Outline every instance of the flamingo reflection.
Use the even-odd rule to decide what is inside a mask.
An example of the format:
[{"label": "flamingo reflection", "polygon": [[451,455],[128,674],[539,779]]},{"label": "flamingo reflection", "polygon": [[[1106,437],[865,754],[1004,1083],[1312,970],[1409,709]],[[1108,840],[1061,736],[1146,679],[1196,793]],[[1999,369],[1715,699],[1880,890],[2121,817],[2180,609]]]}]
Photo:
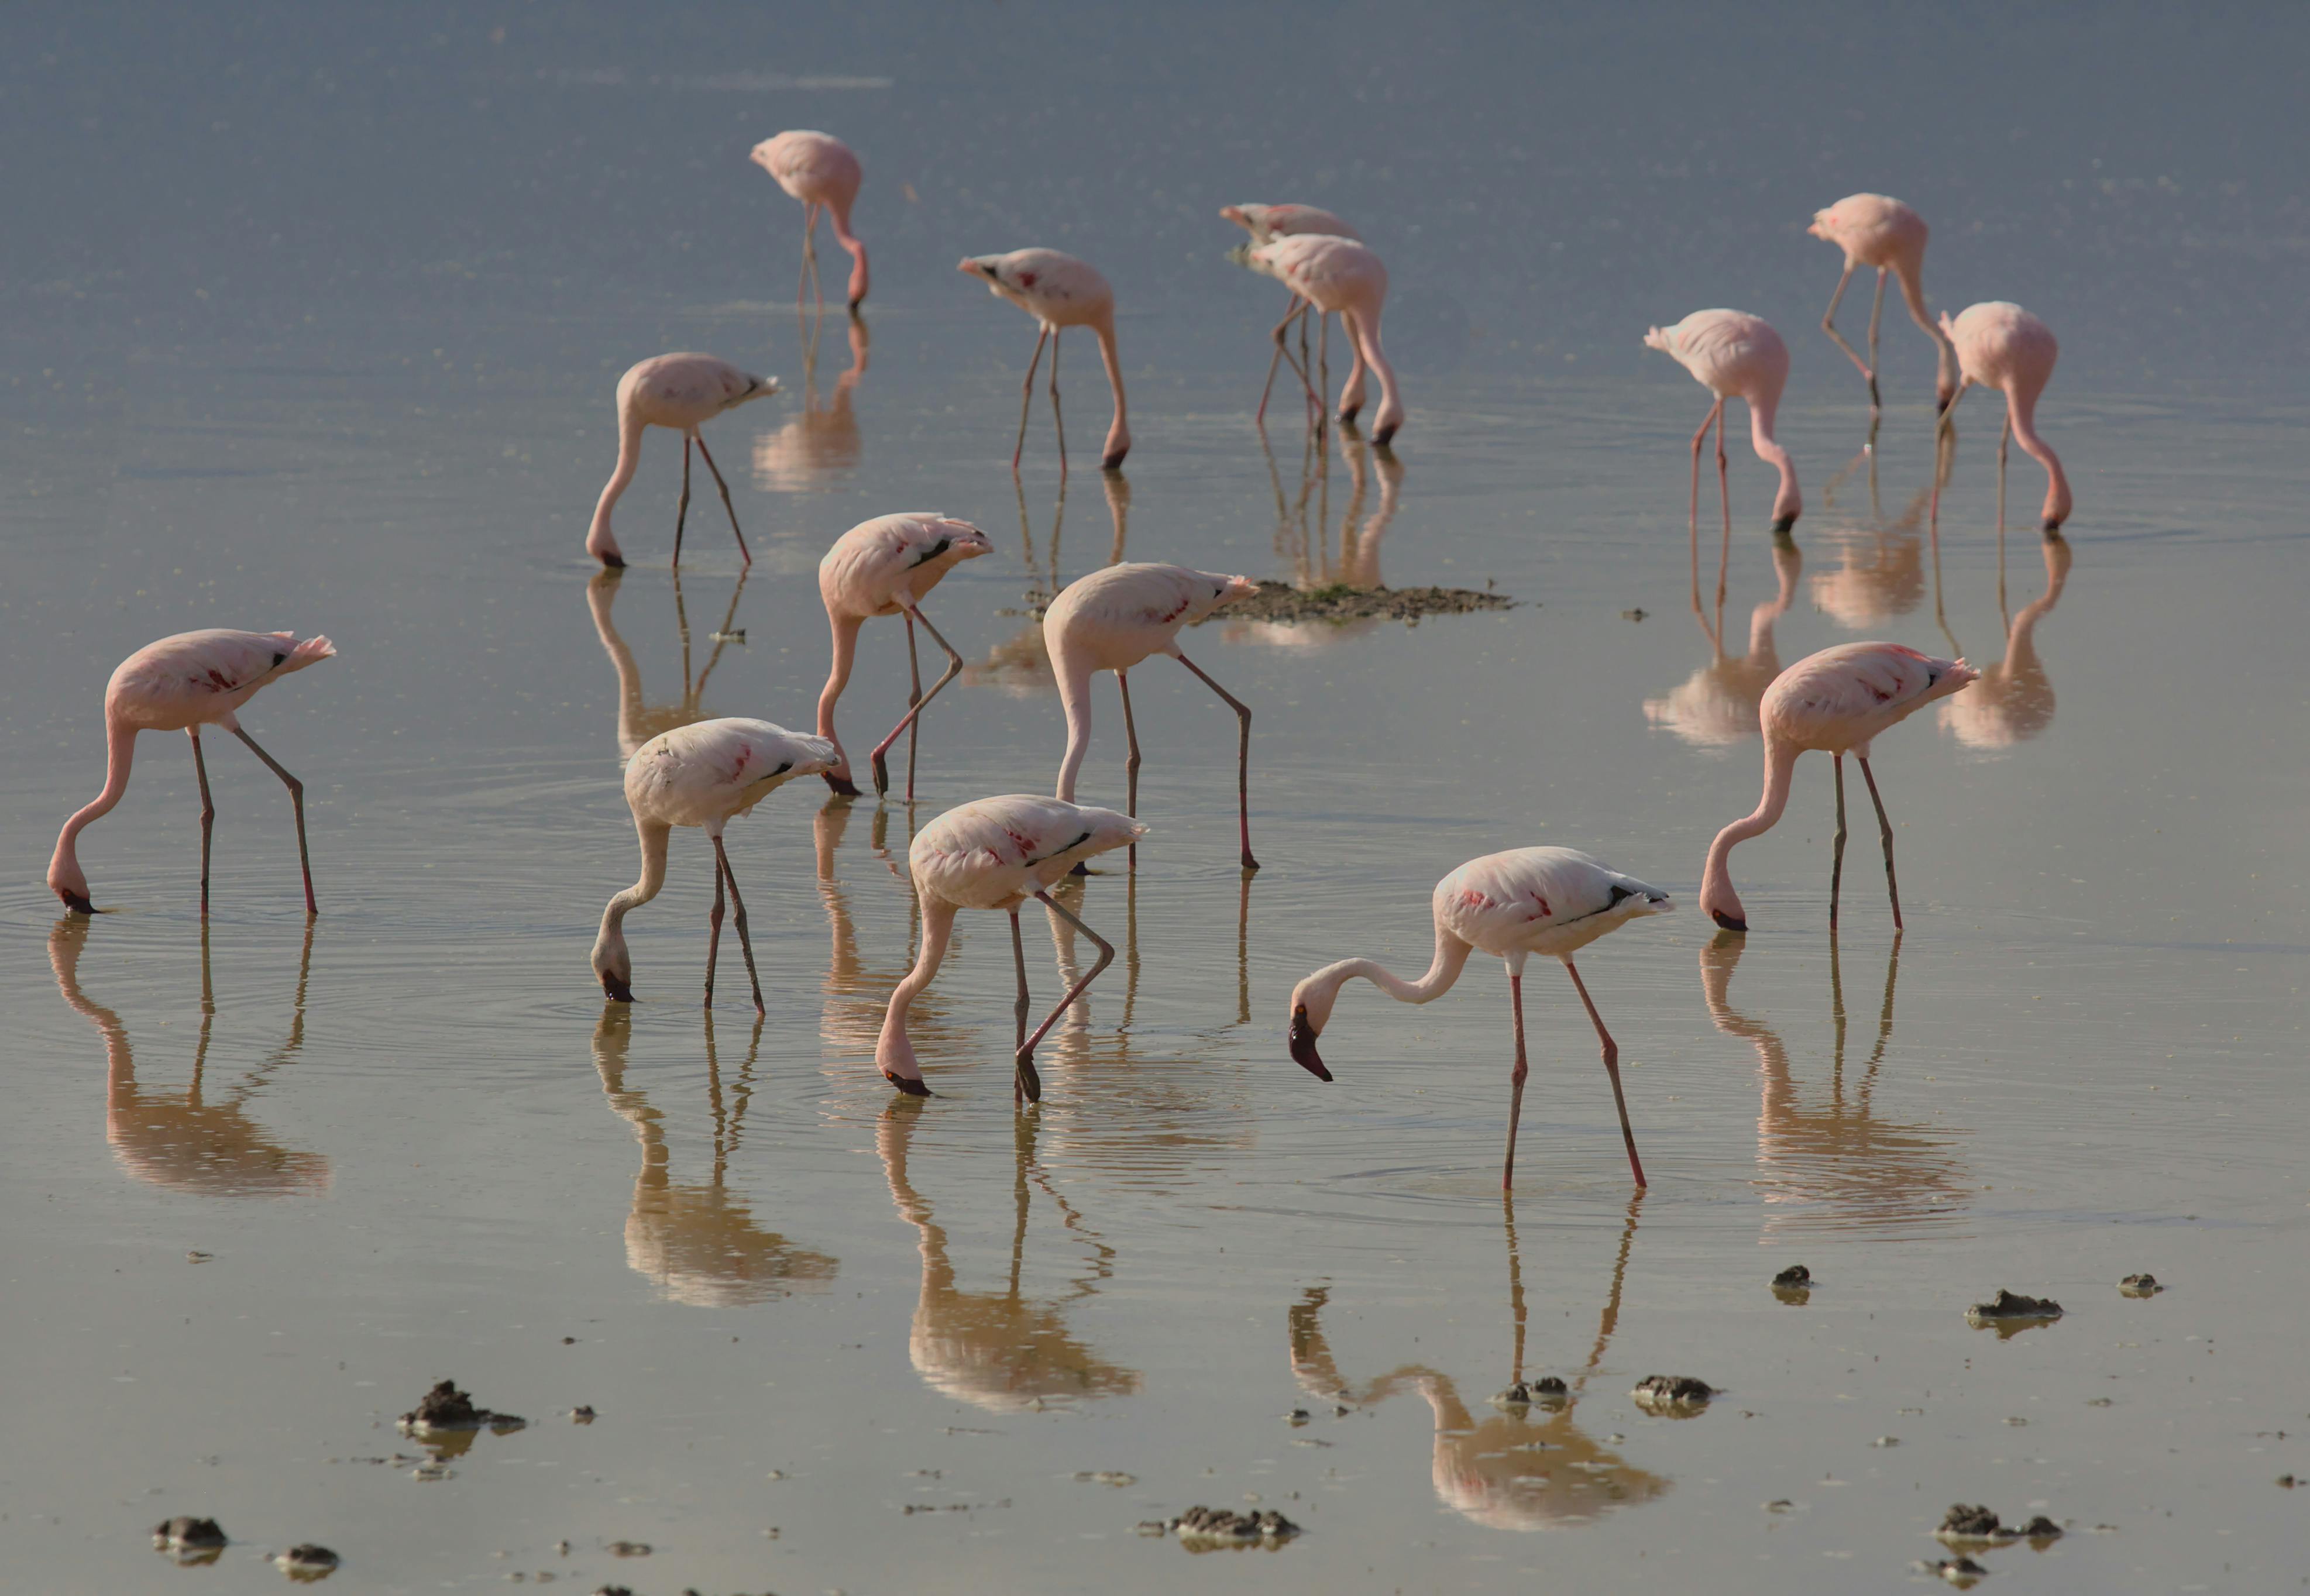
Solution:
[{"label": "flamingo reflection", "polygon": [[[2007,619],[2005,655],[1970,686],[1942,704],[1939,712],[1943,724],[1967,746],[1984,750],[2002,750],[2040,734],[2051,722],[2054,707],[2054,692],[2035,644],[2035,627],[2058,603],[2074,557],[2071,544],[2057,533],[2045,535],[2042,543],[2047,583],[2043,594]],[[2003,598],[2002,562],[2000,568],[2001,611]]]},{"label": "flamingo reflection", "polygon": [[1774,628],[1793,603],[1802,558],[1793,540],[1785,533],[1775,535],[1773,559],[1779,583],[1774,598],[1758,604],[1751,613],[1747,654],[1735,657],[1725,653],[1721,590],[1714,627],[1703,609],[1697,577],[1692,596],[1695,615],[1712,647],[1713,658],[1665,696],[1646,700],[1643,708],[1650,724],[1668,729],[1689,745],[1723,750],[1761,736],[1759,706],[1765,691],[1781,670]]},{"label": "flamingo reflection", "polygon": [[[1587,1434],[1576,1421],[1578,1404],[1599,1370],[1618,1321],[1624,1280],[1644,1193],[1631,1198],[1606,1300],[1586,1364],[1560,1394],[1530,1393],[1523,1384],[1527,1314],[1511,1200],[1504,1202],[1515,1337],[1514,1373],[1509,1392],[1492,1400],[1499,1414],[1478,1419],[1450,1376],[1422,1365],[1406,1365],[1358,1389],[1342,1377],[1319,1323],[1329,1288],[1311,1287],[1288,1313],[1293,1373],[1304,1391],[1324,1399],[1371,1406],[1409,1386],[1427,1400],[1434,1418],[1430,1477],[1438,1499],[1467,1519],[1484,1527],[1524,1531],[1576,1527],[1666,1495],[1671,1480],[1635,1466]],[[1531,1401],[1511,1400],[1522,1391]]]},{"label": "flamingo reflection", "polygon": [[[892,852],[889,830],[892,811],[878,804],[871,812],[870,856],[895,883],[894,890],[905,902],[908,923],[902,957],[889,964],[871,965],[863,958],[849,893],[838,872],[838,860],[855,805],[851,799],[832,795],[812,817],[818,889],[828,916],[831,944],[821,1014],[821,1037],[829,1046],[827,1069],[846,1080],[855,1080],[854,1065],[872,1062],[891,991],[913,964],[918,949],[920,914],[905,868],[908,837]],[[944,998],[935,986],[918,995],[911,1010],[910,1030],[950,1054],[960,1054],[967,1045],[962,1029],[946,1016]],[[906,811],[905,818],[910,829],[915,817]]]},{"label": "flamingo reflection", "polygon": [[615,568],[600,570],[587,584],[587,601],[596,631],[617,674],[620,690],[616,733],[621,760],[630,759],[641,744],[663,733],[703,718],[702,698],[711,675],[729,642],[743,636],[733,629],[746,577],[742,571],[736,579],[722,624],[712,635],[713,646],[702,669],[694,672],[691,638],[679,567],[673,573],[673,590],[682,664],[682,691],[678,700],[652,707],[647,701],[636,656],[613,623],[612,612],[626,570]]},{"label": "flamingo reflection", "polygon": [[[1056,682],[1043,635],[1042,618],[1049,604],[1067,584],[1059,560],[1068,482],[1062,477],[1054,507],[1046,560],[1040,559],[1022,482],[1016,482],[1027,586],[1022,593],[1022,609],[1004,612],[1025,619],[1020,630],[993,646],[983,661],[966,666],[962,679],[967,685],[991,685],[1015,698],[1056,691]],[[1125,555],[1132,497],[1131,484],[1119,470],[1101,473],[1101,485],[1113,532],[1107,566],[1122,562]]]},{"label": "flamingo reflection", "polygon": [[853,405],[854,392],[867,369],[870,339],[865,322],[854,317],[846,318],[850,363],[834,380],[830,399],[821,404],[814,377],[825,311],[821,308],[801,338],[803,369],[802,404],[782,425],[759,435],[753,444],[752,463],[755,485],[764,491],[797,492],[829,491],[857,470],[863,453],[862,433]]},{"label": "flamingo reflection", "polygon": [[158,1089],[139,1082],[127,1029],[117,1012],[92,1002],[80,987],[78,967],[91,922],[86,916],[68,915],[55,923],[48,941],[52,970],[65,1002],[96,1027],[108,1053],[107,1140],[126,1172],[161,1189],[196,1195],[276,1197],[325,1193],[331,1184],[330,1165],[321,1154],[287,1148],[245,1109],[271,1076],[301,1052],[313,925],[306,928],[289,1032],[282,1045],[215,1100],[207,1093],[206,1065],[215,1013],[207,923],[201,929],[202,1014],[188,1085]]},{"label": "flamingo reflection", "polygon": [[[1846,521],[1834,525],[1828,535],[1838,566],[1815,573],[1810,585],[1814,603],[1850,630],[1874,630],[1889,619],[1913,612],[1923,600],[1926,588],[1923,533],[1933,490],[1930,483],[1918,490],[1900,515],[1888,521],[1882,507],[1879,486],[1879,455],[1866,448],[1829,481],[1825,495],[1828,507],[1836,508],[1838,488],[1854,471],[1865,467],[1871,507],[1866,524]],[[1936,471],[1945,472],[1950,455],[1941,449]]]},{"label": "flamingo reflection", "polygon": [[726,1185],[728,1166],[740,1147],[762,1030],[762,1019],[755,1017],[743,1061],[725,1090],[711,1011],[706,1013],[704,1035],[711,1130],[709,1173],[703,1182],[679,1182],[673,1177],[666,1115],[625,1081],[635,1012],[631,1004],[606,1003],[593,1038],[594,1060],[611,1107],[632,1125],[642,1149],[642,1165],[635,1178],[625,1236],[627,1262],[668,1300],[704,1306],[742,1305],[827,1287],[838,1274],[838,1260],[761,1228],[746,1201]]},{"label": "flamingo reflection", "polygon": [[[1380,560],[1384,538],[1398,513],[1404,467],[1392,451],[1376,448],[1344,431],[1340,449],[1350,477],[1350,498],[1339,525],[1335,556],[1329,529],[1329,438],[1312,436],[1303,449],[1300,481],[1295,497],[1287,498],[1272,450],[1262,434],[1276,500],[1276,550],[1292,573],[1292,585],[1306,591],[1341,586],[1369,591],[1385,586]],[[1294,648],[1326,644],[1369,632],[1381,624],[1379,620],[1283,621],[1230,619],[1222,611],[1220,620],[1224,638]],[[1378,501],[1367,516],[1371,478],[1378,479]]]}]

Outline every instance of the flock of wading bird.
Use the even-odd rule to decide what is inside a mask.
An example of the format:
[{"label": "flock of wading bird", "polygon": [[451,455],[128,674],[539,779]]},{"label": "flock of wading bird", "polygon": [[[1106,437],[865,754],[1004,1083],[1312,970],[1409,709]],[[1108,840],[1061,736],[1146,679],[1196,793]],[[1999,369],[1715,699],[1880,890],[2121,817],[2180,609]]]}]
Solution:
[{"label": "flock of wading bird", "polygon": [[[950,810],[919,830],[908,853],[925,929],[919,958],[892,993],[877,1045],[877,1066],[903,1094],[930,1096],[907,1030],[909,1007],[939,971],[961,908],[1007,912],[1018,976],[1014,1100],[1039,1101],[1034,1048],[1115,957],[1113,946],[1049,893],[1098,854],[1136,846],[1150,828],[1135,817],[1140,756],[1128,672],[1158,655],[1178,660],[1237,713],[1240,866],[1252,872],[1247,779],[1252,711],[1181,651],[1180,632],[1257,585],[1248,578],[1160,563],[1121,563],[1096,571],[1058,592],[1041,620],[1069,732],[1054,794],[988,796]],[[673,828],[702,828],[716,854],[704,988],[710,1004],[726,898],[758,1012],[764,1009],[742,898],[723,841],[725,825],[790,780],[819,775],[839,794],[858,792],[834,718],[866,620],[897,615],[906,621],[913,685],[908,712],[869,754],[877,794],[889,792],[888,750],[962,669],[962,658],[924,612],[923,601],[952,568],[992,548],[978,527],[937,513],[878,516],[841,534],[819,566],[833,651],[812,735],[742,716],[699,721],[651,738],[629,760],[623,785],[640,841],[641,877],[607,903],[591,965],[612,1001],[633,998],[624,919],[662,890]],[[1630,920],[1671,910],[1668,893],[1570,848],[1526,846],[1469,860],[1434,889],[1434,962],[1414,981],[1361,958],[1332,964],[1299,981],[1290,997],[1288,1051],[1320,1080],[1333,1079],[1316,1047],[1345,983],[1361,976],[1401,1002],[1425,1003],[1450,990],[1475,950],[1503,959],[1508,976],[1515,1048],[1503,1185],[1510,1185],[1527,1061],[1520,983],[1532,954],[1560,959],[1599,1037],[1636,1184],[1646,1184],[1621,1087],[1615,1044],[1573,962],[1576,952]],[[1998,388],[2008,401],[1999,456],[2001,504],[2008,442],[2015,440],[2048,472],[2042,530],[2055,538],[2072,505],[2061,462],[2035,429],[2034,410],[2057,358],[2051,330],[2019,305],[1993,300],[1933,321],[1921,283],[1927,224],[1898,199],[1860,193],[1817,213],[1810,231],[1844,250],[1845,265],[1821,325],[1868,381],[1873,436],[1881,410],[1875,365],[1888,275],[1897,278],[1910,317],[1935,343],[1941,432],[1968,386]],[[1699,906],[1719,927],[1742,932],[1749,923],[1728,870],[1732,848],[1780,820],[1801,753],[1831,755],[1838,805],[1828,916],[1837,924],[1845,831],[1844,758],[1855,756],[1878,817],[1894,926],[1902,925],[1890,824],[1869,762],[1874,737],[1978,678],[1973,667],[1886,641],[1823,649],[1781,672],[1761,697],[1765,787],[1758,809],[1718,832],[1706,859]],[[241,727],[237,713],[265,685],[335,655],[327,638],[209,629],[160,639],[119,665],[106,692],[109,767],[103,791],[64,824],[47,880],[71,912],[96,914],[75,849],[80,833],[123,797],[139,731],[186,731],[202,800],[202,913],[208,911],[212,805],[203,760],[202,728],[228,730],[284,782],[292,800],[308,915],[316,914],[300,784]],[[1251,235],[1238,258],[1290,291],[1268,374],[1291,364],[1316,429],[1326,424],[1328,317],[1338,315],[1354,359],[1331,413],[1350,428],[1362,405],[1367,368],[1381,390],[1371,441],[1384,450],[1404,421],[1399,386],[1380,342],[1386,267],[1345,221],[1311,205],[1244,204],[1220,213]],[[1786,534],[1803,508],[1793,463],[1773,432],[1790,356],[1772,325],[1740,310],[1706,309],[1646,334],[1715,396],[1691,446],[1696,536],[1701,451],[1713,425],[1727,542],[1731,526],[1724,413],[1729,398],[1748,402],[1755,452],[1780,473],[1772,529]],[[610,524],[651,426],[679,432],[685,448],[673,559],[680,563],[693,445],[713,475],[745,561],[751,558],[701,425],[778,386],[708,354],[680,352],[642,360],[618,383],[619,457],[593,516],[585,547],[607,568],[626,563]],[[1036,371],[1049,344],[1049,392],[1065,469],[1056,372],[1064,331],[1088,326],[1097,339],[1115,401],[1101,464],[1117,468],[1132,445],[1108,283],[1088,262],[1038,247],[963,259],[959,267],[1035,318],[1039,334],[1024,384],[1014,471],[1023,450]],[[854,263],[846,296],[855,317],[869,290],[867,249],[849,226],[863,169],[848,147],[824,133],[790,130],[755,146],[751,157],[805,207],[799,302],[819,291],[813,234],[821,212]],[[1099,958],[1033,1030],[1019,911],[1030,898],[1091,940]],[[1128,750],[1126,811],[1077,804],[1074,792],[1090,742],[1091,676],[1116,674]],[[1861,267],[1877,274],[1865,360],[1835,327],[1837,305]],[[947,655],[946,671],[923,692],[915,632],[917,622]],[[1311,360],[1306,317],[1320,324]]]}]

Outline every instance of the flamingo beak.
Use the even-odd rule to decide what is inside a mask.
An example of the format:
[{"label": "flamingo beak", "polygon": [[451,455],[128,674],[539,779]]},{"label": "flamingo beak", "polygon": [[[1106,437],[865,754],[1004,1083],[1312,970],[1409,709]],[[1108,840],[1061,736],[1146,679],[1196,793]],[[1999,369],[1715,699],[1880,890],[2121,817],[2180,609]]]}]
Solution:
[{"label": "flamingo beak", "polygon": [[59,888],[58,896],[70,912],[86,915],[93,915],[100,912],[87,898]]},{"label": "flamingo beak", "polygon": [[828,785],[833,794],[839,796],[855,798],[860,795],[859,790],[854,782],[847,777],[827,771],[821,773]]},{"label": "flamingo beak", "polygon": [[1720,911],[1711,911],[1712,918],[1717,926],[1725,931],[1745,933],[1749,929],[1748,924],[1744,918],[1739,918]]},{"label": "flamingo beak", "polygon": [[1774,518],[1769,531],[1776,537],[1784,537],[1789,534],[1793,528],[1796,518],[1793,515]]},{"label": "flamingo beak", "polygon": [[1316,1034],[1308,1024],[1306,1009],[1304,1005],[1294,1008],[1289,1044],[1291,1058],[1320,1080],[1329,1083],[1335,1079],[1318,1054],[1316,1045]]},{"label": "flamingo beak", "polygon": [[887,1071],[883,1072],[886,1079],[903,1094],[911,1097],[926,1097],[932,1095],[925,1082],[918,1079],[903,1078]]},{"label": "flamingo beak", "polygon": [[600,978],[606,995],[611,1001],[630,1004],[634,1000],[629,979],[604,971]]}]

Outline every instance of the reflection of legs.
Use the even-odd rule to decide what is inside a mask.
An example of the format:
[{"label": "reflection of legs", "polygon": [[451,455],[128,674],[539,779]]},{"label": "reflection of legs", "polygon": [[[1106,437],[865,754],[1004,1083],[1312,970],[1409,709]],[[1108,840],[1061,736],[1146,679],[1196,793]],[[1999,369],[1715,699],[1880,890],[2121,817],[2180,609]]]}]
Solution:
[{"label": "reflection of legs", "polygon": [[195,725],[187,728],[195,766],[196,781],[202,802],[201,818],[201,912],[204,921],[209,912],[212,840],[214,809],[206,777],[199,727]]},{"label": "reflection of legs", "polygon": [[1038,327],[1038,343],[1022,385],[1022,401],[1017,442],[1014,447],[1013,470],[1017,473],[1023,453],[1023,445],[1031,404],[1032,385],[1045,343],[1051,333],[1047,326]]},{"label": "reflection of legs", "polygon": [[715,976],[718,958],[718,944],[725,916],[725,880],[721,864],[717,857],[714,873],[714,897],[709,916],[709,943],[704,990],[704,1003],[710,1008],[713,995]]},{"label": "reflection of legs", "polygon": [[1511,973],[1510,977],[1515,1048],[1515,1062],[1511,1076],[1512,1092],[1506,1159],[1504,1164],[1502,1186],[1503,1192],[1512,1190],[1514,1162],[1522,1097],[1528,1071],[1521,994],[1521,973]]},{"label": "reflection of legs", "polygon": [[[918,650],[912,612],[901,612],[906,620],[909,656],[910,683],[909,706],[911,709],[919,705],[923,698],[919,670]],[[918,743],[918,724],[908,728],[908,750],[907,802],[914,802]]]},{"label": "reflection of legs", "polygon": [[[1127,803],[1126,813],[1135,818],[1138,780],[1142,760],[1135,733],[1135,726],[1128,688],[1126,671],[1118,670],[1116,673],[1121,696],[1128,750],[1126,764]],[[1129,862],[1135,868],[1137,846],[1134,842],[1129,848]]]},{"label": "reflection of legs", "polygon": [[698,448],[714,478],[732,525],[744,564],[751,566],[751,555],[737,520],[727,486],[701,437],[698,440]]},{"label": "reflection of legs", "polygon": [[1017,994],[1014,1009],[1014,1104],[1039,1100],[1040,1084],[1026,1049],[1027,1020],[1030,1001],[1018,906],[1014,906],[1008,912],[1017,974]]},{"label": "reflection of legs", "polygon": [[1648,1184],[1639,1160],[1627,1109],[1618,1063],[1618,1046],[1603,1023],[1574,964],[1568,958],[1563,961],[1568,972],[1600,1037],[1602,1060],[1611,1085],[1626,1146],[1636,1184],[1642,1189]]},{"label": "reflection of legs", "polygon": [[1252,711],[1183,654],[1175,650],[1174,656],[1207,684],[1238,714],[1239,724],[1238,775],[1240,862],[1243,869],[1255,870],[1260,867],[1249,846],[1247,817],[1247,767]]},{"label": "reflection of legs", "polygon": [[673,564],[678,568],[686,524],[686,514],[690,497],[690,436],[684,433],[683,442],[682,480],[677,511],[677,525]]},{"label": "reflection of legs", "polygon": [[1843,855],[1847,837],[1843,764],[1844,755],[1840,752],[1832,755],[1837,798],[1837,828],[1833,840],[1832,886],[1828,924],[1833,931],[1837,925]]},{"label": "reflection of legs", "polygon": [[748,917],[734,875],[727,859],[722,838],[717,834],[714,841],[718,868],[726,880],[731,900],[732,915],[748,973],[754,1003],[759,1014],[766,1012],[751,945]]},{"label": "reflection of legs", "polygon": [[949,664],[936,682],[909,710],[906,716],[872,751],[871,759],[877,795],[888,794],[887,751],[899,735],[914,724],[922,711],[963,669],[962,658],[916,605],[908,609],[948,655]]},{"label": "reflection of legs", "polygon": [[291,795],[298,839],[305,898],[308,915],[317,914],[310,872],[303,802],[304,785],[277,762],[243,730],[236,726],[233,733],[287,787]]},{"label": "reflection of legs", "polygon": [[1863,758],[1859,762],[1879,818],[1893,920],[1897,931],[1903,928],[1893,855],[1893,832],[1867,759]]},{"label": "reflection of legs", "polygon": [[1032,896],[1099,946],[1099,956],[1092,969],[1074,984],[1042,1023],[1020,1045],[1017,1054],[1021,1088],[1032,1086],[1028,1097],[1039,1100],[1039,1082],[1034,1080],[1031,1065],[1033,1049],[1115,958],[1115,947],[1046,892],[1038,890]]}]

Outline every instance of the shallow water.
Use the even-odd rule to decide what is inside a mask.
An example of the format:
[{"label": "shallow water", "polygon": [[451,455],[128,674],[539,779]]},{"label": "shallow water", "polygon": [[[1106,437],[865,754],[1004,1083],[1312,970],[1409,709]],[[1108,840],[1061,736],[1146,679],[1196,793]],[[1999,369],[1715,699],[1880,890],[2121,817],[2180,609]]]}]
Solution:
[{"label": "shallow water", "polygon": [[[0,1583],[30,1590],[271,1587],[257,1555],[317,1540],[343,1557],[331,1589],[496,1588],[516,1574],[644,1592],[1525,1588],[1846,1591],[1914,1579],[1952,1501],[2071,1526],[2044,1550],[1979,1553],[2000,1589],[2266,1590],[2300,1580],[2309,706],[2297,682],[2309,395],[2282,352],[2300,343],[2300,178],[2257,121],[2303,24],[1981,15],[1943,28],[1764,14],[1753,32],[1616,12],[1502,35],[1488,13],[22,14],[0,122],[82,137],[22,172],[50,221],[1,239],[12,384],[0,391],[9,676],[0,975],[16,1037],[0,1177],[0,1355],[19,1443],[0,1465]],[[897,1103],[871,1065],[881,1009],[914,950],[909,830],[953,802],[1047,782],[1064,739],[1028,607],[1113,558],[1166,559],[1308,582],[1498,587],[1506,612],[1307,629],[1212,621],[1193,657],[1255,707],[1252,824],[1263,871],[1234,867],[1231,716],[1185,672],[1140,672],[1141,808],[1156,830],[1066,898],[1121,954],[1041,1056],[1046,1097],[1009,1104],[1010,977],[1001,920],[968,915],[915,1039],[939,1096]],[[698,716],[808,724],[826,634],[809,575],[845,527],[934,504],[994,535],[927,607],[970,662],[920,743],[918,810],[795,785],[732,829],[769,1011],[758,1024],[726,948],[719,1002],[697,1004],[708,876],[694,835],[631,926],[640,1002],[605,1005],[586,965],[603,900],[633,879],[621,749]],[[1593,1037],[1567,984],[1535,968],[1533,1071],[1512,1208],[1498,1194],[1506,994],[1482,962],[1433,1007],[1350,987],[1326,1034],[1337,1081],[1292,1067],[1281,1042],[1292,981],[1350,952],[1416,969],[1433,880],[1501,846],[1586,847],[1678,897],[1584,959],[1622,1049],[1651,1190],[1634,1199]],[[1997,535],[1994,401],[1962,410],[1935,525],[1928,351],[1896,308],[1883,333],[1890,405],[1872,457],[1860,382],[1812,325],[1836,278],[1808,213],[1854,187],[1909,196],[1933,221],[1936,305],[2010,294],[2064,340],[2042,415],[2080,509],[2062,543],[2032,531],[2036,467],[2017,455]],[[1908,932],[1896,939],[1857,815],[1842,930],[1827,934],[1828,772],[1807,762],[1787,820],[1735,856],[1755,930],[1717,938],[1691,908],[1708,837],[1756,801],[1754,701],[1777,661],[1884,636],[1995,668],[1879,744]],[[326,631],[343,652],[245,715],[308,786],[321,918],[300,914],[278,785],[234,748],[213,759],[216,911],[204,934],[190,761],[146,738],[128,799],[82,839],[98,899],[117,913],[59,922],[39,879],[57,825],[101,780],[101,683],[157,635],[209,624]],[[1412,406],[1394,461],[1250,424],[1272,288],[1227,266],[1220,203],[1319,200],[1364,221],[1396,273],[1387,334]],[[1015,489],[1022,318],[953,274],[953,256],[1043,239],[1105,265],[1118,287],[1137,447],[1121,480],[1078,469],[1064,494],[1040,411]],[[710,431],[758,557],[744,581],[709,494],[677,583],[671,441],[656,436],[620,516],[634,568],[613,582],[578,545],[613,448],[610,391],[633,359],[705,347],[780,373],[788,393]],[[1791,547],[1762,531],[1771,474],[1736,442],[1721,620],[1712,488],[1696,557],[1685,520],[1698,388],[1637,345],[1647,322],[1738,303],[1773,317],[1797,360],[1783,431],[1809,505]],[[796,217],[742,155],[787,125],[844,132],[865,152],[868,328],[828,318],[808,364],[788,296]],[[1272,1552],[1208,1555],[1133,1531],[1196,1503],[1280,1507],[1307,1532]],[[390,1419],[448,1375],[530,1427],[433,1461]],[[854,747],[900,713],[898,635],[871,627],[842,723]],[[221,1566],[176,1570],[143,1531],[180,1512],[233,1535]],[[1639,1377],[1696,1374],[1724,1389],[1704,1416],[1654,1418],[1628,1400]],[[1964,1308],[2004,1285],[2066,1305],[2059,1323],[1975,1330]],[[1121,797],[1119,716],[1101,690],[1084,798]],[[1095,360],[1070,346],[1074,458],[1106,419]],[[1518,1374],[1565,1378],[1568,1408],[1487,1403]],[[1049,1002],[1090,951],[1029,935]]]}]

